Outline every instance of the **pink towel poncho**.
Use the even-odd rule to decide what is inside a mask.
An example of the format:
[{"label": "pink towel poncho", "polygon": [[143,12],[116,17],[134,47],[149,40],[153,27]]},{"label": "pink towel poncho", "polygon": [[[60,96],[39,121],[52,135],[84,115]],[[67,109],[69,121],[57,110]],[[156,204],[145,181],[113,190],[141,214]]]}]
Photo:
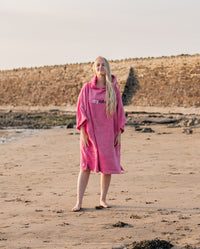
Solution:
[{"label": "pink towel poncho", "polygon": [[120,164],[120,145],[114,148],[114,141],[120,129],[124,132],[124,126],[126,122],[121,96],[120,92],[117,86],[117,82],[116,77],[112,74],[112,80],[116,94],[117,105],[116,112],[112,117],[108,118],[106,114],[106,86],[100,88],[96,86],[97,76],[94,77],[91,82],[85,84],[82,89],[80,93],[78,98],[77,113],[77,128],[79,131],[81,126],[84,128],[89,138],[89,146],[85,147],[82,145],[82,141],[80,141],[80,148],[81,156],[80,167],[84,170],[89,169],[95,172],[101,172],[104,174],[120,174],[123,169]]}]

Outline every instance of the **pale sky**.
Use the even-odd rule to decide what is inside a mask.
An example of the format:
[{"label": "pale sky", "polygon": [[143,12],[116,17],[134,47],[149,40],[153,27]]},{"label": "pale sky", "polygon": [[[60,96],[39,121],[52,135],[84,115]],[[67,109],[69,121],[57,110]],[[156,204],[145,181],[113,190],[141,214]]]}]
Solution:
[{"label": "pale sky", "polygon": [[110,59],[122,59],[126,58],[167,56],[171,55],[200,53],[200,0],[0,0],[0,70],[24,67],[31,67],[49,65],[56,65],[69,63],[94,61],[95,58],[100,55]]}]

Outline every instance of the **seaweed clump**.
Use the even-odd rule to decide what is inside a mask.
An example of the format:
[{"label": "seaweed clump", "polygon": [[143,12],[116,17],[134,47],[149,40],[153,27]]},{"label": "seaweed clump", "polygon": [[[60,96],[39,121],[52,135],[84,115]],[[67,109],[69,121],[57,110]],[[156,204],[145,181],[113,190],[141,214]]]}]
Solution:
[{"label": "seaweed clump", "polygon": [[156,240],[147,240],[139,242],[135,242],[131,243],[128,247],[128,249],[169,249],[173,247],[174,246],[170,243],[164,240],[154,239]]},{"label": "seaweed clump", "polygon": [[113,223],[113,227],[121,227],[130,226],[128,225],[130,224],[126,223],[120,221],[118,222],[114,224]]}]

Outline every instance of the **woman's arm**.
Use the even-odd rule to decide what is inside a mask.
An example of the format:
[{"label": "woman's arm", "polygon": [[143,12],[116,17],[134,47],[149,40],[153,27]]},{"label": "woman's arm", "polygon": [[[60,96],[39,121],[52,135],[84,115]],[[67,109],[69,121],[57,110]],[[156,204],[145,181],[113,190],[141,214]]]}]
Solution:
[{"label": "woman's arm", "polygon": [[122,134],[124,131],[124,127],[127,122],[126,119],[123,106],[121,95],[118,87],[116,87],[116,91],[117,103],[117,111],[116,109],[117,113],[116,118],[117,118],[116,123],[117,121],[117,130],[120,129]]},{"label": "woman's arm", "polygon": [[115,136],[114,146],[116,147],[120,145],[121,143],[121,136],[122,130],[120,129],[116,137]]},{"label": "woman's arm", "polygon": [[90,146],[89,145],[89,138],[85,131],[85,130],[81,125],[80,129],[81,133],[81,140],[84,147]]}]

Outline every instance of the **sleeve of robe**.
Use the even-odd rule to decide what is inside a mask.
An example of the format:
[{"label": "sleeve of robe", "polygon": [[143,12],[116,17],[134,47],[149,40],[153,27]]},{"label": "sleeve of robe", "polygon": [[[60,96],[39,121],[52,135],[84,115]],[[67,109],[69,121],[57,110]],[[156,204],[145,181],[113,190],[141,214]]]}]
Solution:
[{"label": "sleeve of robe", "polygon": [[127,122],[126,119],[125,115],[122,101],[121,94],[118,87],[116,87],[116,91],[117,105],[117,118],[116,116],[117,120],[118,132],[119,132],[120,128],[122,133],[124,132],[124,127]]},{"label": "sleeve of robe", "polygon": [[77,124],[77,128],[79,131],[81,126],[83,126],[84,128],[88,119],[87,114],[87,96],[88,98],[87,93],[87,85],[84,85],[80,93],[78,98],[77,109],[77,115],[76,120]]}]

